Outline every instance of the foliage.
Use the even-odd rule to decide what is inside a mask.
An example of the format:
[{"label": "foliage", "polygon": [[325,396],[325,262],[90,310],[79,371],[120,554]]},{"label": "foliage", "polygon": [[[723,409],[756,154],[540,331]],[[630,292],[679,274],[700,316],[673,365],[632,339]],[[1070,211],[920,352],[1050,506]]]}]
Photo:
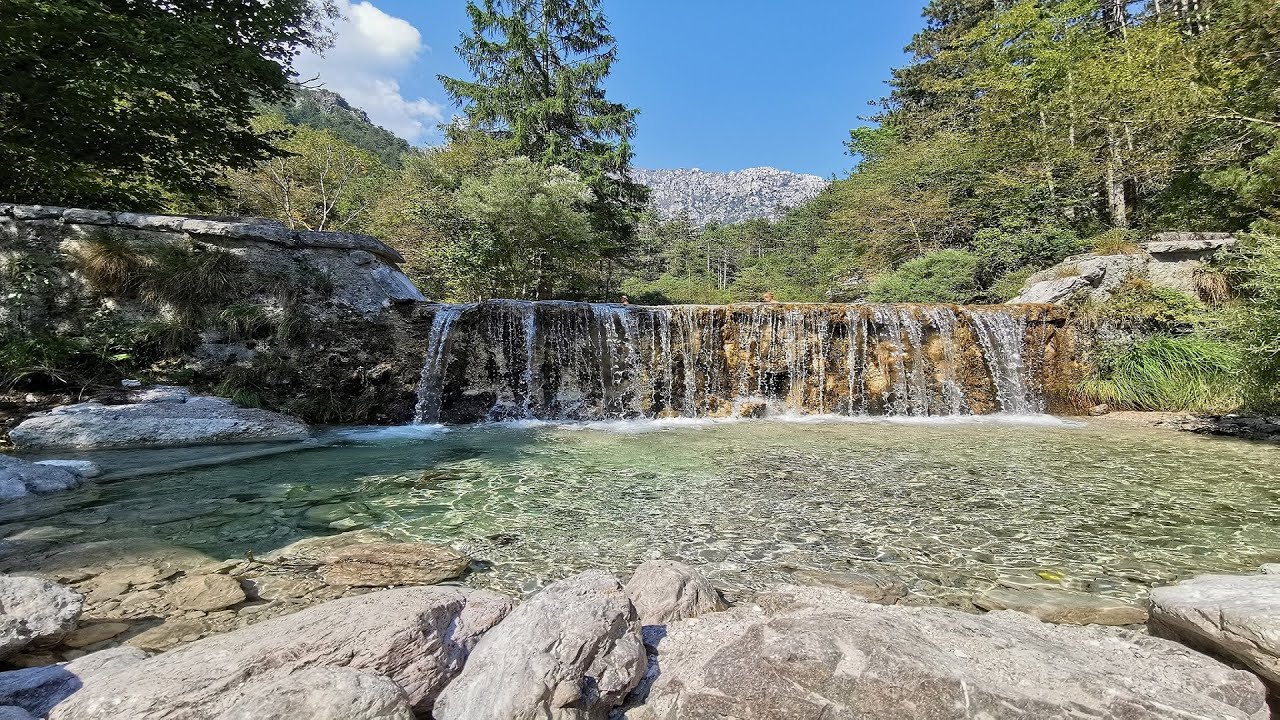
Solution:
[{"label": "foliage", "polygon": [[1174,336],[1155,335],[1130,344],[1106,349],[1095,360],[1096,368],[1093,375],[1084,381],[1081,389],[1090,400],[1126,409],[1222,412],[1237,409],[1241,401],[1239,378],[1241,359],[1236,346],[1199,335]]},{"label": "foliage", "polygon": [[593,232],[584,260],[610,262],[626,252],[648,191],[630,179],[629,170],[637,111],[607,98],[603,84],[618,54],[598,0],[478,0],[466,4],[473,30],[456,47],[475,79],[439,78],[447,91],[463,107],[470,128],[510,141],[514,152],[546,168],[562,166],[578,174],[594,193],[587,205]]},{"label": "foliage", "polygon": [[1229,328],[1245,355],[1246,366],[1252,381],[1252,402],[1259,406],[1271,408],[1280,406],[1280,225],[1273,223],[1258,223],[1251,234],[1243,236],[1241,246],[1227,264],[1226,270],[1235,288],[1244,301],[1236,307]]},{"label": "foliage", "polygon": [[1141,249],[1138,244],[1137,234],[1131,230],[1123,228],[1112,228],[1091,238],[1088,242],[1093,253],[1100,255],[1123,255],[1139,253]]},{"label": "foliage", "polygon": [[978,292],[975,276],[979,260],[973,254],[957,250],[941,250],[907,262],[895,271],[876,277],[871,284],[870,299],[877,302],[964,303],[973,302]]},{"label": "foliage", "polygon": [[281,102],[291,94],[291,63],[299,48],[323,46],[328,36],[321,24],[336,13],[332,3],[307,0],[219,0],[142,0],[127,3],[110,0],[6,0],[0,31],[0,163],[7,171],[0,176],[0,195],[8,201],[100,207],[152,209],[167,191],[202,193],[214,189],[222,167],[246,168],[275,152],[269,141],[249,127],[256,101]]},{"label": "foliage", "polygon": [[73,245],[70,253],[77,268],[92,288],[100,293],[127,296],[134,294],[143,280],[149,261],[147,253],[139,250],[137,244],[122,234],[103,231],[91,232]]},{"label": "foliage", "polygon": [[1099,326],[1105,323],[1124,330],[1154,331],[1185,330],[1207,319],[1205,306],[1197,299],[1178,291],[1157,286],[1142,278],[1129,278],[1112,292],[1111,298],[1105,302],[1087,302],[1078,314],[1080,322],[1087,326]]},{"label": "foliage", "polygon": [[380,194],[386,192],[385,184],[390,172],[375,155],[359,148],[327,130],[291,126],[281,116],[262,116],[254,119],[253,126],[259,133],[275,138],[276,157],[262,162],[251,169],[231,171],[226,177],[231,197],[220,209],[238,214],[257,215],[277,219],[291,228],[321,231],[358,229]]}]

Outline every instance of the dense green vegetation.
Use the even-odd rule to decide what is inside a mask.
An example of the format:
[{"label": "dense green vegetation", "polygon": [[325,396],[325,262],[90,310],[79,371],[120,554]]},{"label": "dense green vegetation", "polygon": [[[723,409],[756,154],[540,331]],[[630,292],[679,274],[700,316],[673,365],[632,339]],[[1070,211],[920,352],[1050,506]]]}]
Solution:
[{"label": "dense green vegetation", "polygon": [[[463,301],[492,297],[614,299],[624,291],[637,303],[754,301],[767,291],[781,301],[1002,302],[1015,295],[1029,275],[1079,251],[1121,255],[1160,229],[1241,232],[1242,247],[1202,274],[1200,298],[1177,295],[1134,281],[1108,303],[1077,307],[1078,322],[1104,327],[1110,342],[1091,351],[1097,370],[1081,391],[1120,406],[1210,408],[1276,404],[1280,359],[1280,8],[1273,0],[1203,0],[1193,4],[1115,0],[929,0],[923,29],[908,46],[914,61],[897,70],[869,125],[852,130],[846,145],[857,167],[815,199],[776,220],[697,228],[685,218],[661,221],[643,212],[646,192],[628,176],[637,110],[608,98],[604,86],[618,52],[598,0],[469,1],[472,28],[457,48],[472,76],[441,79],[466,118],[445,129],[446,143],[424,150],[410,148],[334,97],[306,93],[291,99],[290,61],[296,48],[322,46],[329,6],[302,2],[163,3],[18,2],[0,35],[0,157],[12,171],[0,178],[0,196],[7,200],[273,217],[295,228],[371,232],[407,256],[406,270],[433,299]],[[103,257],[100,278],[133,277],[124,259]],[[252,313],[227,310],[229,324],[248,329],[260,324]]]}]

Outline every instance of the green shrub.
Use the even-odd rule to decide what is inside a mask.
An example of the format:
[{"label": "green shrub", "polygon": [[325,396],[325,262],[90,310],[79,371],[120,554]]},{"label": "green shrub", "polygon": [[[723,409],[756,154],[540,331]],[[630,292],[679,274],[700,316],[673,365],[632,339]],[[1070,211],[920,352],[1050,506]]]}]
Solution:
[{"label": "green shrub", "polygon": [[903,264],[895,271],[879,276],[872,281],[869,297],[873,302],[964,303],[972,302],[978,294],[978,285],[974,277],[979,259],[972,253],[956,250],[943,250],[931,253]]},{"label": "green shrub", "polygon": [[1241,237],[1240,247],[1224,262],[1224,268],[1241,301],[1235,307],[1229,323],[1232,339],[1241,347],[1250,381],[1248,399],[1250,406],[1260,409],[1280,408],[1280,223],[1256,223],[1252,232]]},{"label": "green shrub", "polygon": [[1184,329],[1200,322],[1206,318],[1207,308],[1199,300],[1179,291],[1154,285],[1144,278],[1130,277],[1121,284],[1107,301],[1099,302],[1089,301],[1080,311],[1078,320],[1094,326],[1109,323],[1121,328],[1135,330],[1169,330]]},{"label": "green shrub", "polygon": [[1140,237],[1135,231],[1123,228],[1113,228],[1089,239],[1088,243],[1093,253],[1099,255],[1115,255],[1134,254],[1140,252]]},{"label": "green shrub", "polygon": [[1001,303],[1007,302],[1017,296],[1025,285],[1030,276],[1038,270],[1032,267],[1027,267],[1011,271],[1002,275],[990,286],[985,294],[988,302]]},{"label": "green shrub", "polygon": [[1131,344],[1107,347],[1097,354],[1094,373],[1083,382],[1081,389],[1088,400],[1127,409],[1176,411],[1219,412],[1235,409],[1241,404],[1240,370],[1242,366],[1241,354],[1233,345],[1199,335],[1174,336],[1155,335]]},{"label": "green shrub", "polygon": [[1031,229],[984,228],[976,233],[972,245],[972,251],[978,260],[974,276],[982,287],[989,287],[1009,273],[1025,268],[1044,269],[1081,250],[1082,244],[1079,238],[1072,230],[1056,227]]},{"label": "green shrub", "polygon": [[624,281],[622,289],[633,304],[650,305],[691,304],[721,304],[731,302],[733,298],[730,290],[723,290],[717,287],[714,280],[708,276],[700,275],[677,277],[670,275],[664,275],[653,281],[646,281],[635,279]]}]

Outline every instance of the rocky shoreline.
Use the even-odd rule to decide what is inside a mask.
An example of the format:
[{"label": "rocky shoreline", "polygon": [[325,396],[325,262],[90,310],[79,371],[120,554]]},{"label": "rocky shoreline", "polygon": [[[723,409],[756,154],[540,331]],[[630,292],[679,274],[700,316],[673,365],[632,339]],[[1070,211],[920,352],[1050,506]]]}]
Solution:
[{"label": "rocky shoreline", "polygon": [[1074,717],[1086,709],[1091,717],[1267,717],[1265,689],[1280,686],[1280,575],[1205,576],[1153,591],[1150,609],[1068,591],[992,591],[974,601],[989,613],[904,605],[892,582],[863,576],[815,574],[730,603],[698,571],[672,560],[642,563],[626,583],[598,569],[552,583],[522,602],[493,592],[442,584],[466,572],[470,559],[453,550],[420,543],[396,543],[364,530],[297,542],[261,558],[217,562],[198,552],[154,541],[84,543],[28,557],[35,576],[0,575],[0,657],[12,670],[0,673],[0,708],[2,717],[95,718],[438,718],[631,718]]}]

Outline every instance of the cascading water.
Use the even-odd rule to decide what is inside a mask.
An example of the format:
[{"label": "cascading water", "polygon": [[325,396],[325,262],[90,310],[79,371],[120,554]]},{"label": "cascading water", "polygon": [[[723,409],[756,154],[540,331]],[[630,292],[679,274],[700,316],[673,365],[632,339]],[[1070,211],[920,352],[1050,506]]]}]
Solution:
[{"label": "cascading water", "polygon": [[1034,414],[1044,412],[1043,379],[1056,322],[1049,309],[1038,306],[968,308],[940,305],[819,305],[773,304],[649,307],[561,302],[488,301],[474,305],[438,305],[428,334],[417,408],[418,422],[462,422],[524,418],[589,420],[652,417],[757,416],[770,413],[927,416],[995,413]]}]

